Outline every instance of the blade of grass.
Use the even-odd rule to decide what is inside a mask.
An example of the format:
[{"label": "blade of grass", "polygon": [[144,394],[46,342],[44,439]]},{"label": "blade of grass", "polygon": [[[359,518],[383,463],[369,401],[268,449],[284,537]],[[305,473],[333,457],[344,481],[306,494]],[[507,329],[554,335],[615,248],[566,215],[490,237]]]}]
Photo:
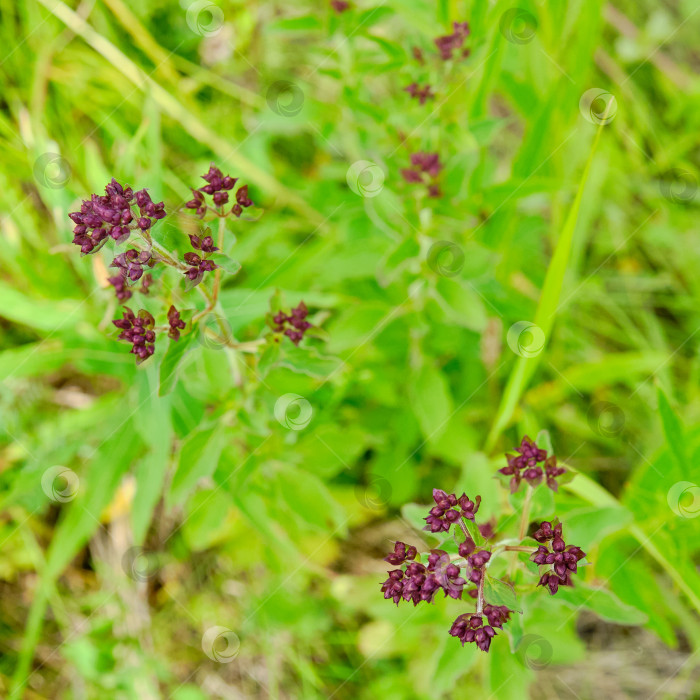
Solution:
[{"label": "blade of grass", "polygon": [[[544,335],[546,343],[553,325],[567,268],[584,191],[595,152],[606,120],[603,118],[594,138],[576,195],[568,214],[553,256],[548,268],[534,320],[534,324],[540,328]],[[492,451],[498,438],[511,419],[521,395],[539,362],[542,352],[533,357],[519,357],[509,377],[500,405],[485,446],[487,453]]]},{"label": "blade of grass", "polygon": [[60,0],[54,4],[53,0],[38,0],[41,4],[113,65],[129,80],[144,92],[148,92],[163,111],[182,126],[191,136],[207,146],[221,157],[223,162],[230,161],[234,167],[272,196],[276,197],[280,203],[287,205],[316,225],[323,223],[324,217],[304,200],[240,153],[231,150],[231,143],[209,127],[195,115],[190,112],[172,95],[147,75],[118,48],[95,30],[83,19]]}]

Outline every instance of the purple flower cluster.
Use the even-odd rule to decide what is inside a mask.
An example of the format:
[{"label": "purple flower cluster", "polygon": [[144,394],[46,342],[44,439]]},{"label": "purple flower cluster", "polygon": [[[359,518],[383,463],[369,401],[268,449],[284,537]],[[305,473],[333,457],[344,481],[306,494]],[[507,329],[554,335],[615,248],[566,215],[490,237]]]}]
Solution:
[{"label": "purple flower cluster", "polygon": [[473,521],[481,501],[480,495],[476,497],[475,501],[471,501],[464,493],[459,499],[453,494],[448,494],[438,489],[433,489],[433,498],[436,504],[425,519],[427,524],[425,529],[435,533],[449,530],[452,524],[458,522],[463,517]]},{"label": "purple flower cluster", "polygon": [[[241,186],[236,192],[235,196],[236,202],[228,213],[224,212],[224,207],[229,201],[229,191],[233,189],[238,179],[223,175],[222,171],[212,163],[207,173],[202,177],[208,184],[198,190],[192,189],[193,199],[184,204],[186,208],[195,210],[202,219],[208,210],[212,210],[217,216],[226,216],[232,213],[237,217],[241,215],[243,208],[250,206],[254,203],[249,198],[247,185]],[[212,197],[213,207],[207,204],[204,194]]]},{"label": "purple flower cluster", "polygon": [[137,356],[137,364],[151,356],[154,352],[155,334],[154,328],[155,322],[154,318],[148,311],[141,309],[136,317],[128,307],[124,307],[124,315],[122,319],[113,320],[113,324],[122,331],[117,338],[130,342],[132,346],[131,352]]},{"label": "purple flower cluster", "polygon": [[308,309],[302,300],[297,307],[291,309],[291,313],[287,315],[280,311],[272,318],[273,326],[273,330],[278,333],[284,333],[297,347],[303,338],[306,331],[313,325],[305,319],[308,315]]},{"label": "purple flower cluster", "polygon": [[[481,651],[488,652],[491,644],[491,640],[496,634],[494,627],[502,629],[503,624],[507,622],[512,611],[504,606],[485,605],[483,615],[467,613],[456,618],[451,627],[449,634],[461,640],[462,644],[474,642]],[[483,617],[486,617],[487,624],[484,624]]]},{"label": "purple flower cluster", "polygon": [[180,313],[172,304],[168,311],[167,315],[169,327],[168,336],[175,341],[178,341],[180,337],[180,331],[186,327],[186,323],[180,318]]},{"label": "purple flower cluster", "polygon": [[[552,567],[541,576],[538,586],[548,586],[551,595],[555,595],[560,586],[572,586],[571,575],[577,572],[577,563],[587,555],[578,546],[566,545],[562,537],[562,524],[558,523],[553,528],[551,522],[544,520],[533,536],[536,540],[541,543],[536,552],[531,555],[531,560],[538,565]],[[547,543],[551,542],[551,549]]]},{"label": "purple flower cluster", "polygon": [[415,82],[414,82],[404,88],[404,91],[408,92],[411,97],[419,100],[420,105],[424,105],[428,99],[432,99],[436,98],[432,91],[430,84],[427,84],[422,87]]},{"label": "purple flower cluster", "polygon": [[[132,297],[132,291],[129,287],[129,282],[139,281],[144,274],[144,266],[153,267],[155,262],[150,251],[146,250],[129,249],[114,258],[110,266],[118,269],[116,275],[108,278],[109,283],[115,287],[117,299],[121,301],[125,301]],[[148,274],[143,283],[142,292],[147,293],[153,278]]]},{"label": "purple flower cluster", "polygon": [[[69,213],[69,218],[75,223],[73,244],[79,245],[83,254],[95,253],[109,237],[120,243],[129,237],[131,230],[138,228],[146,232],[152,225],[152,218],[157,220],[164,218],[165,214],[163,201],[154,205],[145,189],[135,193],[130,186],[125,188],[113,178],[105,188],[105,196],[93,194],[89,200],[84,200],[79,211]],[[134,204],[139,208],[138,217],[133,208]]]},{"label": "purple flower cluster", "polygon": [[[414,606],[421,602],[432,602],[437,591],[443,590],[447,598],[460,599],[466,581],[460,577],[460,566],[451,562],[448,554],[441,550],[432,550],[428,558],[427,566],[415,561],[406,564],[405,568],[388,571],[389,578],[380,585],[386,599],[392,599],[398,605],[401,599],[413,602]],[[408,546],[401,542],[397,542],[393,553],[384,559],[393,564],[401,564],[417,556],[416,548]]]},{"label": "purple flower cluster", "polygon": [[[443,60],[450,60],[453,56],[453,52],[462,48],[466,38],[470,33],[469,25],[465,22],[453,22],[453,33],[436,38],[434,42],[438,49]],[[469,50],[462,50],[462,56],[465,57],[469,55]]]},{"label": "purple flower cluster", "polygon": [[[545,476],[548,487],[555,491],[559,490],[556,478],[567,471],[563,468],[557,467],[556,457],[552,455],[548,459],[546,450],[541,449],[526,435],[522,440],[521,445],[516,448],[517,455],[506,455],[507,466],[498,471],[503,474],[511,476],[510,485],[511,493],[516,492],[520,487],[523,479],[534,488],[540,484]],[[542,467],[537,465],[544,462],[544,476]]]},{"label": "purple flower cluster", "polygon": [[209,235],[202,237],[192,234],[189,236],[192,247],[201,252],[203,255],[191,252],[185,253],[184,257],[185,261],[191,267],[183,273],[195,285],[199,284],[202,280],[205,272],[212,271],[218,267],[214,262],[208,259],[209,255],[219,250],[214,244],[213,238]]},{"label": "purple flower cluster", "polygon": [[405,181],[412,184],[426,184],[429,197],[440,197],[441,193],[436,180],[443,167],[439,159],[439,154],[433,153],[418,152],[411,155],[411,168],[401,169],[401,174]]},{"label": "purple flower cluster", "polygon": [[348,10],[351,4],[346,0],[331,0],[331,5],[334,10],[339,14],[344,12]]},{"label": "purple flower cluster", "polygon": [[[380,585],[385,599],[391,599],[398,605],[401,600],[412,601],[415,606],[422,602],[433,602],[436,591],[443,590],[446,598],[461,599],[466,585],[470,581],[478,586],[482,579],[485,567],[491,557],[491,552],[478,547],[469,535],[458,546],[459,558],[453,560],[445,550],[431,549],[425,565],[419,562],[417,549],[402,542],[396,542],[393,551],[384,559],[391,564],[403,566],[388,572],[388,578]],[[481,650],[488,652],[491,638],[495,635],[494,627],[500,628],[507,622],[512,611],[506,607],[487,604],[483,599],[483,586],[468,593],[468,595],[479,598],[476,609],[484,613],[469,613],[459,616],[452,625],[450,634],[457,637],[464,643],[474,641]],[[433,489],[433,497],[436,504],[426,519],[430,525],[424,529],[430,529],[433,533],[448,531],[453,524],[463,518],[473,521],[480,502],[479,496],[473,502],[463,494],[460,498],[438,489]],[[468,580],[462,577],[462,569],[470,571]],[[487,624],[482,621],[485,615]]]}]

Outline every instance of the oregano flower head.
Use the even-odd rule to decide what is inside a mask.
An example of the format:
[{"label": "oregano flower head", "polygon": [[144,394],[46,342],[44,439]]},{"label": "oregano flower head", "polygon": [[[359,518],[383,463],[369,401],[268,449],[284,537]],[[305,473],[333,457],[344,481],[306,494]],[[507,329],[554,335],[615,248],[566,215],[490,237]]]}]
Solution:
[{"label": "oregano flower head", "polygon": [[[559,488],[555,478],[567,472],[564,468],[557,467],[556,456],[547,457],[547,451],[538,447],[536,443],[526,436],[522,439],[520,446],[515,448],[517,455],[506,454],[507,466],[499,470],[502,474],[511,476],[510,485],[511,493],[517,493],[524,479],[531,487],[535,487],[542,483],[545,474],[548,487],[555,491]],[[544,464],[544,473],[542,468],[539,464]]]},{"label": "oregano flower head", "polygon": [[[472,500],[464,492],[460,497],[437,488],[432,493],[434,504],[425,518],[426,526],[422,529],[443,538],[441,546],[421,553],[420,548],[397,541],[393,550],[384,560],[399,567],[388,572],[388,578],[380,585],[385,598],[399,604],[401,600],[411,601],[415,606],[422,602],[433,603],[437,591],[443,590],[446,597],[475,605],[475,610],[462,613],[452,623],[449,634],[464,643],[475,643],[480,650],[488,652],[493,639],[515,612],[515,590],[511,581],[496,579],[490,569],[495,559],[510,553],[526,553],[539,568],[539,579],[531,580],[532,590],[546,586],[553,596],[561,586],[573,586],[572,575],[578,572],[578,563],[587,555],[579,546],[566,544],[563,538],[563,525],[557,520],[540,522],[532,536],[537,544],[535,548],[528,536],[530,498],[522,500],[520,519],[520,538],[497,539],[495,519],[479,524],[475,520],[482,500],[478,495]],[[517,455],[508,455],[508,466],[499,471],[511,476],[511,492],[525,479],[533,489],[541,482],[546,474],[548,482],[566,471],[563,467],[558,467],[554,456],[548,457],[546,452],[526,436],[516,450]],[[503,522],[512,522],[509,515]],[[519,591],[523,587],[518,579]]]},{"label": "oregano flower head", "polygon": [[[228,271],[236,271],[237,264],[218,251],[225,232],[223,219],[229,216],[240,217],[244,208],[252,206],[247,184],[235,190],[235,202],[228,211],[229,191],[234,190],[238,179],[223,174],[213,163],[203,178],[207,184],[193,192],[194,198],[185,205],[185,209],[194,209],[202,219],[209,211],[219,218],[219,246],[215,245],[209,230],[188,234],[192,249],[180,259],[178,253],[167,249],[160,238],[152,235],[153,225],[166,216],[164,202],[154,202],[146,188],[135,191],[132,187],[123,185],[114,178],[106,185],[104,195],[93,194],[82,202],[80,209],[68,214],[73,224],[73,243],[79,246],[82,254],[94,254],[110,240],[119,245],[130,239],[132,247],[115,255],[110,264],[116,271],[107,280],[122,303],[131,299],[136,291],[148,296],[155,281],[149,270],[157,266],[173,267],[186,281],[184,292],[199,284],[207,273],[223,267]],[[168,297],[164,308],[168,308],[167,323],[156,325],[154,316],[144,308],[135,314],[126,306],[123,317],[112,322],[121,331],[118,338],[131,343],[131,351],[139,363],[154,354],[156,333],[166,331],[171,341],[178,341],[187,325]],[[213,311],[218,295],[221,274],[217,271],[211,291],[201,290],[206,302],[206,307],[191,318],[193,324]],[[298,309],[292,311],[291,322],[294,334],[289,337],[297,343],[310,324],[303,320],[304,312]]]}]

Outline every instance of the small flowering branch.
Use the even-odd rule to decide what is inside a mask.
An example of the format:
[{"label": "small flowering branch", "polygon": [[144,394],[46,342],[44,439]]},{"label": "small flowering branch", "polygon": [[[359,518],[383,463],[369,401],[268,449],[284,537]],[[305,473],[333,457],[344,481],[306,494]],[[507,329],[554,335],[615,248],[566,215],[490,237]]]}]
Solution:
[{"label": "small flowering branch", "polygon": [[[73,242],[80,247],[82,255],[96,254],[110,239],[117,246],[130,242],[132,246],[115,256],[109,266],[116,271],[108,280],[120,302],[128,302],[137,291],[146,297],[155,283],[154,273],[163,280],[162,268],[173,268],[184,283],[184,293],[196,287],[205,299],[205,307],[193,315],[188,324],[186,317],[190,314],[177,309],[168,299],[162,307],[167,320],[159,326],[151,312],[143,308],[135,313],[125,305],[122,318],[112,321],[120,331],[118,338],[131,344],[131,350],[139,364],[154,354],[158,332],[166,332],[171,341],[178,342],[182,333],[213,312],[218,303],[223,272],[236,273],[240,266],[223,254],[227,221],[241,216],[253,203],[249,196],[247,185],[237,186],[238,179],[223,174],[213,163],[203,178],[207,184],[197,189],[192,189],[193,198],[185,204],[185,209],[193,211],[200,221],[208,218],[219,221],[216,244],[208,227],[188,235],[191,248],[181,257],[153,238],[153,228],[166,214],[164,202],[154,203],[146,189],[136,191],[112,178],[103,195],[92,194],[89,199],[83,201],[79,211],[71,212],[69,217],[75,225]],[[306,319],[308,312],[303,303],[283,322],[290,325],[290,330],[281,329],[296,346],[311,325]],[[223,337],[216,336],[217,341],[232,348],[254,353],[267,340],[263,339],[239,343],[229,339],[223,319],[218,320]],[[211,272],[215,273],[210,291],[202,282]]]},{"label": "small flowering branch", "polygon": [[[538,565],[540,577],[534,588],[545,585],[553,596],[561,586],[573,586],[571,575],[577,572],[578,562],[586,556],[580,547],[566,544],[563,538],[563,525],[559,522],[541,521],[532,536],[539,545],[511,544],[513,540],[489,543],[495,537],[490,523],[476,524],[476,516],[482,500],[478,495],[472,500],[464,494],[460,497],[435,488],[433,494],[434,505],[427,514],[425,529],[433,534],[448,533],[454,525],[453,537],[460,533],[465,539],[457,544],[457,558],[441,549],[432,549],[421,555],[416,547],[395,541],[394,551],[385,558],[388,563],[402,567],[388,572],[389,578],[380,585],[386,599],[390,598],[398,605],[401,600],[412,601],[415,606],[422,602],[433,603],[436,592],[443,589],[446,598],[461,599],[466,586],[471,583],[476,587],[466,591],[468,596],[476,600],[474,612],[463,613],[455,619],[449,632],[463,644],[473,642],[483,651],[488,652],[492,640],[515,611],[515,596],[512,584],[489,577],[488,570],[497,556],[511,552],[528,554],[531,561]],[[520,542],[524,540],[530,523],[529,510],[535,488],[542,482],[542,471],[537,465],[542,462],[549,466],[547,485],[556,491],[556,478],[567,470],[556,467],[556,458],[547,458],[547,453],[526,436],[517,450],[519,457],[507,455],[508,466],[500,471],[516,479],[519,488],[522,479],[528,482],[528,490],[523,507],[519,528]],[[422,556],[428,559],[424,565],[421,561]]]}]

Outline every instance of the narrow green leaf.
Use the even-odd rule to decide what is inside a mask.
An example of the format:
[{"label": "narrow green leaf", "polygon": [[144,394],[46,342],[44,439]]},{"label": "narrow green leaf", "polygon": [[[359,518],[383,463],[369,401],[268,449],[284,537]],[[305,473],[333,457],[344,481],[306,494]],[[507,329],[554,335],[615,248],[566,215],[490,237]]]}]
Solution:
[{"label": "narrow green leaf", "polygon": [[575,609],[585,609],[592,612],[602,619],[610,622],[627,625],[641,625],[647,621],[647,616],[644,612],[624,603],[614,594],[607,589],[599,588],[593,588],[577,583],[575,587],[560,587],[556,597]]},{"label": "narrow green leaf", "polygon": [[224,446],[226,437],[224,428],[220,423],[215,426],[200,430],[189,436],[182,446],[179,457],[178,463],[167,498],[168,506],[181,504],[195,487],[200,479],[210,476],[214,473]]},{"label": "narrow green leaf", "polygon": [[658,406],[664,433],[667,445],[673,457],[682,473],[688,474],[689,470],[687,464],[687,452],[685,442],[683,427],[678,417],[672,408],[665,394],[659,386],[657,392]]},{"label": "narrow green leaf", "polygon": [[163,397],[172,391],[177,382],[178,378],[179,369],[183,361],[187,354],[193,346],[193,341],[197,334],[192,332],[187,335],[181,336],[178,341],[170,340],[168,348],[160,366],[160,377],[159,396]]},{"label": "narrow green leaf", "polygon": [[[583,196],[593,160],[603,127],[602,123],[596,133],[574,201],[571,206],[553,256],[548,267],[533,324],[539,328],[546,343],[550,335],[558,308],[561,292],[576,229]],[[510,421],[523,391],[541,359],[542,349],[532,357],[519,356],[510,375],[500,403],[498,411],[486,443],[486,451],[490,453],[493,449],[498,438]]]}]

